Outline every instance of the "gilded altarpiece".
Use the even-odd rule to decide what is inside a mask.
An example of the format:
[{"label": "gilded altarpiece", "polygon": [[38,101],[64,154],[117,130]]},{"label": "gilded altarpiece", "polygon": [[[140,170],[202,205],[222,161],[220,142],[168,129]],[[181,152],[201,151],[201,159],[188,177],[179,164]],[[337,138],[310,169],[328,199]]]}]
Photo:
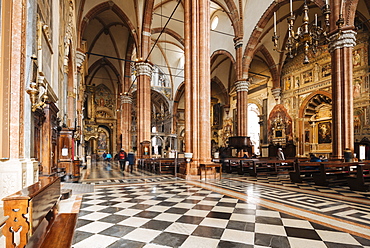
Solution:
[{"label": "gilded altarpiece", "polygon": [[116,136],[116,122],[117,122],[115,113],[117,108],[115,96],[109,88],[103,84],[97,85],[99,86],[89,88],[89,95],[87,98],[88,119],[85,120],[84,138],[87,143],[86,150],[86,154],[90,155],[93,154],[100,156],[105,152],[114,154],[117,152],[115,149],[117,141]]},{"label": "gilded altarpiece", "polygon": [[[282,71],[281,83],[284,90],[282,94],[281,102],[286,108],[289,115],[293,117],[293,139],[297,146],[297,155],[306,156],[311,152],[330,156],[331,150],[331,73],[331,58],[327,46],[320,46],[316,54],[309,53],[310,64],[302,65],[303,55],[301,54],[297,55],[294,59],[287,60]],[[365,27],[358,31],[356,45],[353,50],[353,89],[354,111],[354,127],[355,143],[370,136],[370,123],[369,119],[370,109],[370,97],[369,90],[370,84],[369,63],[368,59],[369,55],[368,51],[369,47],[369,32]]]}]

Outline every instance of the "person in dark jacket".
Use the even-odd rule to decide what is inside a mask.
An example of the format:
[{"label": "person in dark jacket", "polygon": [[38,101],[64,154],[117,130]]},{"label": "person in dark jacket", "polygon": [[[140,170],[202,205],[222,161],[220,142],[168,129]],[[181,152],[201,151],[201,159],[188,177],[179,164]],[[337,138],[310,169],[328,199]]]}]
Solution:
[{"label": "person in dark jacket", "polygon": [[310,162],[322,162],[322,160],[314,155],[314,154],[311,153],[310,156]]},{"label": "person in dark jacket", "polygon": [[127,157],[129,169],[131,174],[133,172],[133,168],[135,163],[135,154],[133,152],[129,152]]}]

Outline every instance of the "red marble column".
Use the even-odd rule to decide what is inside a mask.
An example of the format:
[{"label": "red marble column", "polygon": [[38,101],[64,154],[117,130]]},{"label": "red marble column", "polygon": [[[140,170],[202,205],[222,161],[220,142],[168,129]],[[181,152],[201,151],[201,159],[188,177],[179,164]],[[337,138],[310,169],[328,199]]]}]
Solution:
[{"label": "red marble column", "polygon": [[210,62],[210,0],[199,0],[199,42],[198,46],[199,52],[199,89],[198,93],[199,101],[199,136],[198,141],[200,142],[199,147],[199,159],[200,163],[207,163],[211,162],[211,126],[210,117],[211,95]]},{"label": "red marble column", "polygon": [[355,45],[356,36],[356,32],[349,30],[345,30],[331,35],[331,41],[329,45],[329,49],[331,53],[332,63],[332,101],[333,105],[332,112],[332,159],[342,159],[344,149],[347,148],[354,152],[354,138],[353,115],[353,104],[352,81],[353,73],[352,50]]},{"label": "red marble column", "polygon": [[14,0],[10,9],[11,11],[9,17],[11,18],[12,22],[8,35],[11,37],[10,52],[11,55],[10,60],[10,73],[9,78],[10,82],[8,88],[5,90],[12,94],[10,94],[6,97],[9,102],[5,103],[8,111],[6,114],[8,118],[3,121],[8,121],[9,141],[9,158],[16,159],[20,158],[24,156],[24,104],[23,106],[24,101],[25,69],[25,40],[26,28],[25,24],[26,18],[26,13],[25,11],[26,5],[24,0]]},{"label": "red marble column", "polygon": [[186,171],[186,177],[198,176],[200,163],[207,163],[211,161],[211,137],[210,114],[210,61],[210,25],[209,0],[186,0],[185,4],[185,69],[185,151],[188,153],[193,153],[193,158],[191,163]]},{"label": "red marble column", "polygon": [[152,66],[149,62],[137,61],[135,67],[136,65],[137,77],[137,103],[138,109],[137,137],[138,157],[141,157],[142,153],[140,148],[140,144],[144,141],[151,141],[151,86]]},{"label": "red marble column", "polygon": [[128,95],[122,95],[121,98],[121,104],[122,108],[121,115],[121,129],[122,139],[121,143],[123,148],[127,151],[129,151],[131,147],[131,116],[132,100],[130,96]]}]

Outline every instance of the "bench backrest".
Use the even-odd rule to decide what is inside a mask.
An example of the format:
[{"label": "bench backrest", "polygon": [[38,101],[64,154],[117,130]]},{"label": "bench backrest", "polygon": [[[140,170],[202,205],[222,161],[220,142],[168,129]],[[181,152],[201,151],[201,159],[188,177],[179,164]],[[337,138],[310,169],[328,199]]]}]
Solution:
[{"label": "bench backrest", "polygon": [[[41,239],[45,234],[47,228],[53,221],[57,211],[56,207],[61,195],[60,186],[60,177],[48,177],[42,179],[38,182],[11,195],[3,198],[4,204],[4,215],[9,217],[3,229],[3,233],[6,238],[7,247],[23,247],[26,245],[31,237],[35,239]],[[19,245],[17,246],[13,243],[19,238]]]}]

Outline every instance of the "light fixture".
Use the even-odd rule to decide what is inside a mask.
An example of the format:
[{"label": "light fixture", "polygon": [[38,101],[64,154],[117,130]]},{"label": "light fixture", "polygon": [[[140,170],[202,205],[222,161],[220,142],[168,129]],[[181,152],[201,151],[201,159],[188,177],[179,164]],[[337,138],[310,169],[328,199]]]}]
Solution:
[{"label": "light fixture", "polygon": [[[318,26],[317,15],[315,13],[315,21],[311,26],[308,13],[309,9],[306,0],[304,2],[303,8],[303,12],[302,25],[299,26],[295,32],[293,29],[294,28],[295,16],[292,10],[292,0],[290,0],[290,15],[287,19],[288,25],[288,36],[284,50],[279,50],[278,45],[279,36],[277,35],[276,28],[276,11],[274,14],[274,33],[272,37],[272,40],[274,44],[274,50],[280,52],[287,52],[288,57],[292,58],[297,55],[297,51],[299,47],[303,46],[304,56],[303,64],[309,64],[308,54],[310,47],[315,54],[320,43],[327,44],[329,41],[328,35],[330,26],[329,20],[331,12],[330,7],[327,0],[325,0],[325,4],[322,9],[323,14],[325,23],[323,27]],[[340,30],[344,23],[343,18],[341,13],[340,17],[336,24]]]},{"label": "light fixture", "polygon": [[39,108],[43,108],[46,106],[46,102],[48,98],[47,94],[44,94],[39,101],[38,97],[39,99],[39,91],[37,83],[33,82],[31,82],[28,90],[27,91],[27,92],[30,96],[30,98],[32,106],[31,108],[32,112],[34,112]]},{"label": "light fixture", "polygon": [[46,106],[46,102],[48,98],[46,92],[42,92],[40,95],[40,90],[39,85],[36,81],[36,77],[38,69],[37,62],[36,64],[37,59],[36,55],[33,54],[30,58],[31,58],[31,65],[29,70],[29,74],[32,73],[32,78],[29,87],[26,91],[29,94],[31,103],[31,108],[32,112],[34,112],[38,109],[40,108],[41,109],[45,107]]}]

